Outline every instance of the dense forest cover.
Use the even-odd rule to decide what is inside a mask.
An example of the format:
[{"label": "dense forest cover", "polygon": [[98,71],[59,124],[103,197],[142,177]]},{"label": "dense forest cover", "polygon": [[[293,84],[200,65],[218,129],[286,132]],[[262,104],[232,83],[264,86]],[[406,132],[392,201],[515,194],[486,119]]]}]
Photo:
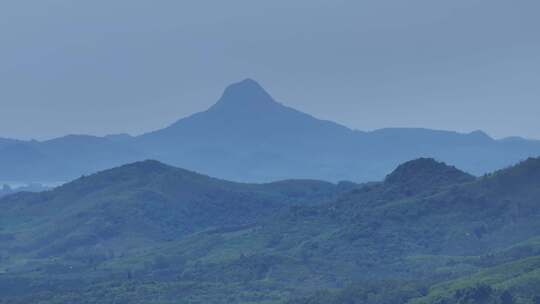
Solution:
[{"label": "dense forest cover", "polygon": [[540,158],[531,158],[516,165],[481,177],[476,177],[432,159],[420,158],[400,165],[382,181],[362,184],[343,182],[337,184],[311,180],[293,180],[264,184],[250,184],[229,182],[165,165],[156,161],[139,162],[86,176],[47,192],[14,194],[0,198],[0,304],[127,303],[266,303],[296,304],[371,303],[448,304],[461,303],[540,304]]}]

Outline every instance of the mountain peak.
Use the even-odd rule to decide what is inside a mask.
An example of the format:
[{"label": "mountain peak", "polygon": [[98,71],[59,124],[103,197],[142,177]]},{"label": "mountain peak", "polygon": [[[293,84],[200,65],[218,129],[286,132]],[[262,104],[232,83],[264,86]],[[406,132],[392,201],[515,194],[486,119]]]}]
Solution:
[{"label": "mountain peak", "polygon": [[399,166],[389,175],[385,178],[385,183],[402,186],[413,192],[419,192],[423,189],[432,189],[447,185],[469,182],[474,180],[473,176],[445,163],[436,161],[435,159],[429,158],[421,158],[404,163]]},{"label": "mountain peak", "polygon": [[493,140],[488,134],[481,130],[478,130],[471,132],[467,135],[477,140],[485,140],[489,141]]},{"label": "mountain peak", "polygon": [[229,85],[225,90],[219,101],[212,107],[216,109],[222,109],[229,108],[238,109],[260,107],[276,103],[274,100],[259,83],[252,79],[248,78],[239,82]]}]

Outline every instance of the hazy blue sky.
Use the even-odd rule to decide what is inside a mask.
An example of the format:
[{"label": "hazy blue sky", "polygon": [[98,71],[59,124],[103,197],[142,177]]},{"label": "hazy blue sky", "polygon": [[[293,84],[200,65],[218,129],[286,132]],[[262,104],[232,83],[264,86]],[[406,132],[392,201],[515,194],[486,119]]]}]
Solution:
[{"label": "hazy blue sky", "polygon": [[512,135],[540,138],[540,1],[536,0],[406,0],[328,0],[216,1],[140,0],[2,0],[0,4],[0,137],[48,138],[69,133],[105,134],[127,132],[136,134],[162,127],[192,112],[203,110],[216,101],[226,85],[247,77],[255,78],[281,102],[319,117],[336,121],[356,129],[367,130],[385,127],[423,127],[464,131],[481,129],[496,137]]}]

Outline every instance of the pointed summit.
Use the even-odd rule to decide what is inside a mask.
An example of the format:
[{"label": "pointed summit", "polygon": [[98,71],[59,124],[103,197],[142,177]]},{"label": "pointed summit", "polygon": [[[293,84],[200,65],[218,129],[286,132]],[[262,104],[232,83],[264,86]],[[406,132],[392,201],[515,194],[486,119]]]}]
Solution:
[{"label": "pointed summit", "polygon": [[227,87],[219,100],[212,108],[220,110],[227,109],[241,110],[248,108],[260,108],[277,103],[272,98],[259,83],[252,79],[249,78],[233,84]]}]

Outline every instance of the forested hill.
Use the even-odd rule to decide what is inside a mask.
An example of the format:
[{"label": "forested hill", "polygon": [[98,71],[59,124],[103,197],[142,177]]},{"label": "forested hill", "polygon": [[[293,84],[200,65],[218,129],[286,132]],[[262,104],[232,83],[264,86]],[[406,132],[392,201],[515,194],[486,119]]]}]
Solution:
[{"label": "forested hill", "polygon": [[24,219],[23,227],[14,235],[25,240],[26,255],[34,252],[39,256],[48,256],[112,243],[117,250],[128,250],[134,239],[147,243],[179,239],[190,233],[214,227],[222,227],[252,225],[260,218],[268,216],[277,210],[295,203],[313,204],[330,199],[351,186],[339,186],[331,183],[307,180],[295,180],[265,184],[242,184],[217,179],[189,171],[172,167],[153,160],[147,160],[86,176],[47,192],[16,194],[0,200],[1,219]]},{"label": "forested hill", "polygon": [[49,192],[16,194],[0,199],[0,232],[0,303],[342,303],[536,303],[540,294],[540,267],[540,158],[531,158],[516,165],[481,177],[475,177],[456,168],[432,159],[423,158],[407,162],[399,166],[382,181],[364,184],[344,183],[335,184],[310,180],[291,180],[268,184],[244,184],[225,181],[152,161],[134,163],[81,178]]}]

